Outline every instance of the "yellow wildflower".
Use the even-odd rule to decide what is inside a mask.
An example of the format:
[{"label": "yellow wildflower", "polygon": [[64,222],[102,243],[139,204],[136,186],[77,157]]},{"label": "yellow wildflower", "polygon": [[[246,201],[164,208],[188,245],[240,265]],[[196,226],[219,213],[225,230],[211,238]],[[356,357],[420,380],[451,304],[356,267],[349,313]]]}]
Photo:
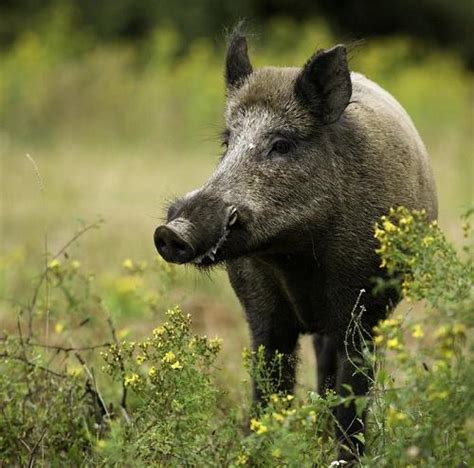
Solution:
[{"label": "yellow wildflower", "polygon": [[133,386],[139,383],[140,382],[140,378],[138,374],[134,373],[129,376],[126,376],[124,380],[125,387],[126,386]]},{"label": "yellow wildflower", "polygon": [[279,396],[276,394],[272,394],[270,397],[271,401],[275,403],[277,403],[279,400]]},{"label": "yellow wildflower", "polygon": [[120,277],[116,278],[115,283],[115,287],[118,293],[123,294],[128,294],[133,292],[137,290],[143,283],[143,279],[135,276],[130,275],[120,276]]},{"label": "yellow wildflower", "polygon": [[257,419],[253,418],[252,418],[250,422],[250,428],[253,432],[254,431],[259,427],[260,423]]},{"label": "yellow wildflower", "polygon": [[168,351],[165,355],[162,360],[163,362],[170,363],[176,360],[176,356],[175,355],[172,351]]},{"label": "yellow wildflower", "polygon": [[172,364],[171,367],[173,369],[182,369],[182,365],[181,365],[179,360],[178,360]]},{"label": "yellow wildflower", "polygon": [[124,260],[122,264],[122,267],[128,270],[129,270],[133,269],[134,265],[132,260],[128,258],[129,259]]},{"label": "yellow wildflower", "polygon": [[160,336],[165,333],[166,330],[164,326],[159,326],[153,330],[153,334],[155,337]]},{"label": "yellow wildflower", "polygon": [[402,321],[398,318],[388,318],[380,322],[380,329],[395,328],[399,326],[401,322]]},{"label": "yellow wildflower", "polygon": [[78,367],[74,366],[75,367],[68,368],[68,374],[74,377],[81,375],[83,373],[83,369],[82,367]]},{"label": "yellow wildflower", "polygon": [[237,464],[240,465],[245,465],[247,463],[248,459],[248,458],[245,454],[241,453],[238,456],[237,460]]},{"label": "yellow wildflower", "polygon": [[153,365],[149,370],[148,372],[148,376],[152,378],[156,375],[157,372],[155,367]]},{"label": "yellow wildflower", "polygon": [[285,419],[283,415],[277,412],[273,413],[272,412],[272,416],[276,421],[281,422],[285,420],[283,419]]},{"label": "yellow wildflower", "polygon": [[412,337],[417,338],[421,338],[424,336],[424,332],[420,324],[415,324],[412,329]]},{"label": "yellow wildflower", "polygon": [[382,335],[376,335],[373,340],[376,345],[380,345],[382,344],[384,340],[384,336]]},{"label": "yellow wildflower", "polygon": [[54,329],[55,333],[60,334],[64,329],[64,324],[60,322],[57,322],[54,327]]},{"label": "yellow wildflower", "polygon": [[451,359],[454,355],[454,351],[450,349],[447,349],[443,351],[443,356],[447,359]]},{"label": "yellow wildflower", "polygon": [[223,340],[217,336],[209,341],[209,344],[211,348],[220,348],[223,343]]},{"label": "yellow wildflower", "polygon": [[384,322],[386,325],[390,327],[394,327],[400,324],[400,320],[396,318],[389,318],[391,319],[386,319]]},{"label": "yellow wildflower", "polygon": [[140,355],[136,357],[136,361],[138,365],[144,364],[142,363],[146,360],[146,356],[142,355]]},{"label": "yellow wildflower", "polygon": [[378,227],[375,228],[374,236],[376,239],[380,239],[381,238],[385,235],[385,231],[384,231]]},{"label": "yellow wildflower", "polygon": [[407,415],[403,412],[399,411],[392,407],[389,407],[388,412],[388,421],[392,423],[398,421],[403,421],[407,419]]},{"label": "yellow wildflower", "polygon": [[258,434],[262,434],[268,431],[268,428],[263,424],[262,423],[258,429],[257,429],[256,433]]},{"label": "yellow wildflower", "polygon": [[393,223],[388,220],[387,220],[383,222],[383,227],[386,232],[393,232],[397,230],[397,228]]},{"label": "yellow wildflower", "polygon": [[287,402],[288,401],[292,401],[294,398],[294,396],[290,394],[289,393],[286,397]]},{"label": "yellow wildflower", "polygon": [[426,247],[427,246],[434,242],[434,238],[430,236],[427,236],[422,239],[422,245]]},{"label": "yellow wildflower", "polygon": [[53,269],[59,269],[59,268],[61,264],[59,260],[58,259],[54,259],[50,261],[48,265],[48,268]]},{"label": "yellow wildflower", "polygon": [[401,347],[401,345],[397,337],[395,337],[393,338],[388,340],[387,343],[387,347],[390,349],[400,349]]},{"label": "yellow wildflower", "polygon": [[403,225],[409,225],[413,223],[413,217],[412,215],[408,215],[408,216],[400,218],[400,224]]},{"label": "yellow wildflower", "polygon": [[442,325],[436,330],[435,335],[436,338],[442,338],[448,335],[449,331],[448,327],[446,325]]}]

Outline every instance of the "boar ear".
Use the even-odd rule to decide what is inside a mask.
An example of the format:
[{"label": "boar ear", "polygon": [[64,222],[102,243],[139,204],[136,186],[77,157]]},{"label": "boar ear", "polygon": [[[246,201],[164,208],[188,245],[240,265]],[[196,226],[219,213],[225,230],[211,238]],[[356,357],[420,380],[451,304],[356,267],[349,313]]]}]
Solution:
[{"label": "boar ear", "polygon": [[295,86],[296,97],[305,105],[309,107],[312,113],[324,124],[328,124],[336,122],[340,117],[348,104],[352,93],[352,88],[346,55],[346,48],[342,45],[338,45],[330,49],[319,51],[310,58],[297,78]]},{"label": "boar ear", "polygon": [[253,70],[248,55],[248,51],[246,39],[239,31],[235,30],[230,36],[227,51],[226,60],[225,77],[227,88],[234,88],[239,86],[245,78],[251,74]]}]

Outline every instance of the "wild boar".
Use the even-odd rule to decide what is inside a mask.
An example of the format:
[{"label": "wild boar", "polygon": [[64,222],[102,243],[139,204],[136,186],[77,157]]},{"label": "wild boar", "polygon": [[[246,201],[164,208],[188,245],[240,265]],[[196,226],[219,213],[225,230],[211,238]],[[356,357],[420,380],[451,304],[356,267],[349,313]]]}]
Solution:
[{"label": "wild boar", "polygon": [[[399,297],[393,289],[378,295],[371,294],[373,277],[383,276],[374,235],[374,223],[391,208],[402,205],[412,209],[425,209],[430,219],[437,217],[437,199],[433,176],[427,151],[409,116],[390,94],[361,74],[349,71],[345,46],[339,45],[315,53],[302,68],[267,67],[254,70],[249,59],[246,38],[236,30],[230,37],[226,58],[225,75],[227,95],[225,110],[224,153],[210,179],[200,188],[175,201],[168,209],[167,223],[155,229],[154,241],[158,251],[167,262],[194,264],[202,268],[223,264],[247,317],[254,349],[264,344],[268,360],[277,352],[284,354],[283,375],[278,384],[281,391],[292,392],[295,378],[295,354],[300,334],[312,334],[317,355],[319,392],[331,387],[341,394],[347,391],[344,384],[350,385],[355,395],[365,395],[369,389],[369,378],[355,370],[348,356],[354,351],[344,345],[344,338],[355,303],[362,289],[368,291],[360,298],[365,308],[361,323],[368,331],[398,303]],[[357,457],[363,450],[363,443],[356,435],[365,429],[352,406],[336,408],[337,436],[344,447],[341,457]],[[254,384],[254,399],[259,402],[264,397]]]}]

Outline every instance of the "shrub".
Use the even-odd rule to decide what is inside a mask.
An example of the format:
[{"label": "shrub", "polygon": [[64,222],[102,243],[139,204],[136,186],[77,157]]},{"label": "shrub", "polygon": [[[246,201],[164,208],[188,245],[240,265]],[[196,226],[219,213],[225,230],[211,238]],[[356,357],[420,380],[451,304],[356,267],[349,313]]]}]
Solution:
[{"label": "shrub", "polygon": [[[405,318],[399,314],[380,323],[375,329],[376,363],[377,370],[373,393],[370,451],[366,461],[368,466],[470,466],[473,454],[472,430],[474,409],[473,388],[474,372],[472,330],[474,302],[472,256],[469,248],[465,249],[468,257],[462,261],[435,222],[428,223],[424,212],[399,208],[383,218],[376,228],[375,235],[380,242],[379,252],[382,258],[382,264],[393,275],[398,275],[403,293],[408,301],[422,300],[424,304],[423,316],[409,312]],[[466,237],[471,233],[467,220],[464,228]],[[393,362],[391,373],[386,367]]]},{"label": "shrub", "polygon": [[241,449],[235,461],[237,465],[264,466],[327,466],[334,458],[335,442],[329,435],[334,421],[333,410],[342,400],[334,394],[329,393],[323,397],[314,392],[310,392],[301,400],[296,400],[293,394],[277,393],[278,378],[281,374],[282,361],[284,356],[277,352],[269,364],[266,359],[265,347],[261,346],[255,351],[244,350],[243,355],[246,369],[252,377],[267,403],[266,407],[257,407],[249,423],[250,433],[241,443]]},{"label": "shrub", "polygon": [[82,379],[74,371],[58,372],[51,369],[43,355],[24,342],[21,334],[0,340],[0,461],[7,466],[32,466],[41,459],[44,465],[63,465],[73,460],[90,459],[91,453],[91,441],[99,434],[101,417],[99,409],[94,406],[95,393],[90,386],[86,387]]},{"label": "shrub", "polygon": [[186,315],[177,307],[166,312],[167,321],[153,330],[152,336],[141,342],[124,342],[119,346],[114,344],[102,355],[106,362],[105,371],[121,383],[125,390],[130,390],[133,401],[129,425],[124,425],[116,432],[112,443],[105,441],[99,455],[106,462],[123,460],[124,452],[131,455],[131,459],[144,464],[218,466],[222,464],[227,465],[232,454],[230,450],[237,441],[235,423],[231,410],[219,407],[219,391],[213,380],[215,360],[220,349],[220,340],[201,337],[192,333],[190,314]]},{"label": "shrub", "polygon": [[[226,389],[216,384],[216,376],[227,371],[215,367],[221,341],[197,335],[192,329],[191,318],[178,308],[169,309],[150,336],[133,341],[123,340],[109,316],[106,331],[99,329],[107,311],[101,298],[105,295],[73,259],[50,261],[34,294],[33,308],[24,307],[16,328],[0,337],[0,451],[3,463],[52,465],[77,464],[188,466],[338,466],[344,463],[335,459],[337,444],[332,435],[335,405],[354,403],[360,411],[369,404],[367,451],[360,466],[374,467],[437,466],[470,466],[473,459],[474,370],[472,330],[474,306],[472,248],[468,247],[459,256],[434,222],[428,224],[425,213],[398,208],[383,217],[375,229],[382,265],[396,280],[387,286],[399,287],[410,303],[409,310],[382,321],[374,330],[373,350],[358,319],[364,310],[356,304],[347,338],[357,333],[361,343],[359,373],[368,365],[373,367],[372,393],[367,397],[307,394],[277,394],[268,377],[278,375],[283,356],[277,354],[270,367],[264,367],[265,348],[244,352],[245,366],[269,401],[267,406],[253,409],[248,426],[238,403],[227,398]],[[123,266],[125,277],[143,279],[133,291],[139,316],[154,320],[162,303],[152,300],[140,300],[147,272],[164,274],[163,282],[170,290],[173,273],[160,264],[151,268],[128,259]],[[68,329],[86,342],[85,347],[40,341],[39,325],[46,325],[51,319],[56,340]],[[96,352],[107,344],[90,345],[90,338],[107,336],[110,340],[100,358]],[[467,215],[464,227],[466,237],[472,235]],[[92,309],[97,316],[92,322],[85,319]],[[79,322],[81,334],[66,321]],[[46,285],[48,293],[42,300],[40,292]],[[28,321],[28,309],[34,318]]]}]

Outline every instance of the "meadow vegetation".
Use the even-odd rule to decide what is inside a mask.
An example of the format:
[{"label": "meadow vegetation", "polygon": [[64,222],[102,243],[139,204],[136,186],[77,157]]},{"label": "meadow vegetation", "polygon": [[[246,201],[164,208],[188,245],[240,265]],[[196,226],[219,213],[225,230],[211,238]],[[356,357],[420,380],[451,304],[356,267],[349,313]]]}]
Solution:
[{"label": "meadow vegetation", "polygon": [[[280,395],[268,386],[259,350],[250,353],[244,322],[222,272],[212,273],[213,280],[159,261],[153,249],[152,234],[162,215],[163,200],[196,187],[210,174],[220,154],[216,136],[222,129],[224,41],[197,40],[182,52],[182,37],[171,27],[158,29],[151,38],[134,45],[97,43],[87,32],[73,30],[68,10],[58,10],[34,30],[23,32],[10,49],[0,52],[0,236],[0,464],[79,465],[185,465],[328,466],[335,461],[336,443],[331,437],[332,409],[339,404],[347,404],[353,399],[313,393],[315,380],[310,348],[304,343],[296,395]],[[376,331],[374,356],[365,346],[360,351],[360,372],[370,365],[374,371],[365,466],[471,466],[473,459],[473,441],[472,284],[472,233],[467,215],[460,230],[458,218],[472,200],[473,78],[456,56],[424,47],[412,39],[397,37],[352,46],[350,68],[364,73],[394,94],[411,114],[432,156],[440,202],[440,226],[423,222],[423,214],[394,210],[375,229],[383,265],[395,275],[406,300]],[[324,23],[309,22],[301,27],[284,18],[274,20],[250,40],[254,65],[300,66],[315,49],[339,42]],[[270,404],[250,414],[249,373],[257,372]],[[365,290],[354,310],[352,333],[363,339],[367,333],[358,326]],[[357,404],[361,411],[369,401],[358,398]]]},{"label": "meadow vegetation", "polygon": [[[345,339],[360,342],[357,372],[373,371],[372,390],[369,397],[322,395],[299,388],[296,395],[276,393],[268,377],[280,368],[282,356],[277,353],[270,368],[264,366],[264,348],[242,353],[245,370],[256,379],[270,404],[247,411],[251,407],[244,380],[236,398],[221,379],[228,371],[217,363],[223,340],[197,334],[192,327],[192,316],[177,307],[166,309],[151,284],[159,278],[166,294],[175,287],[174,269],[158,260],[151,267],[128,259],[123,263],[122,301],[133,301],[136,315],[155,318],[155,328],[139,339],[128,340],[126,330],[117,330],[107,305],[107,292],[98,287],[76,258],[50,260],[30,301],[10,304],[11,314],[18,313],[16,333],[3,333],[0,339],[0,400],[1,404],[0,451],[4,464],[51,464],[139,466],[154,464],[170,466],[317,466],[337,466],[336,447],[331,430],[335,423],[333,408],[355,401],[359,412],[369,406],[367,445],[368,453],[361,461],[361,466],[469,466],[474,459],[472,431],[474,368],[473,358],[473,277],[472,232],[467,216],[463,227],[467,242],[462,253],[457,253],[434,222],[428,225],[422,212],[411,212],[402,208],[392,211],[374,228],[383,264],[396,278],[388,284],[379,284],[375,287],[399,287],[408,301],[423,301],[423,311],[430,319],[424,320],[410,311],[387,318],[375,328],[374,351],[358,318],[364,311],[363,290],[354,308],[352,322]],[[152,283],[146,285],[145,277],[151,276]],[[250,434],[245,430],[250,419]]]}]

